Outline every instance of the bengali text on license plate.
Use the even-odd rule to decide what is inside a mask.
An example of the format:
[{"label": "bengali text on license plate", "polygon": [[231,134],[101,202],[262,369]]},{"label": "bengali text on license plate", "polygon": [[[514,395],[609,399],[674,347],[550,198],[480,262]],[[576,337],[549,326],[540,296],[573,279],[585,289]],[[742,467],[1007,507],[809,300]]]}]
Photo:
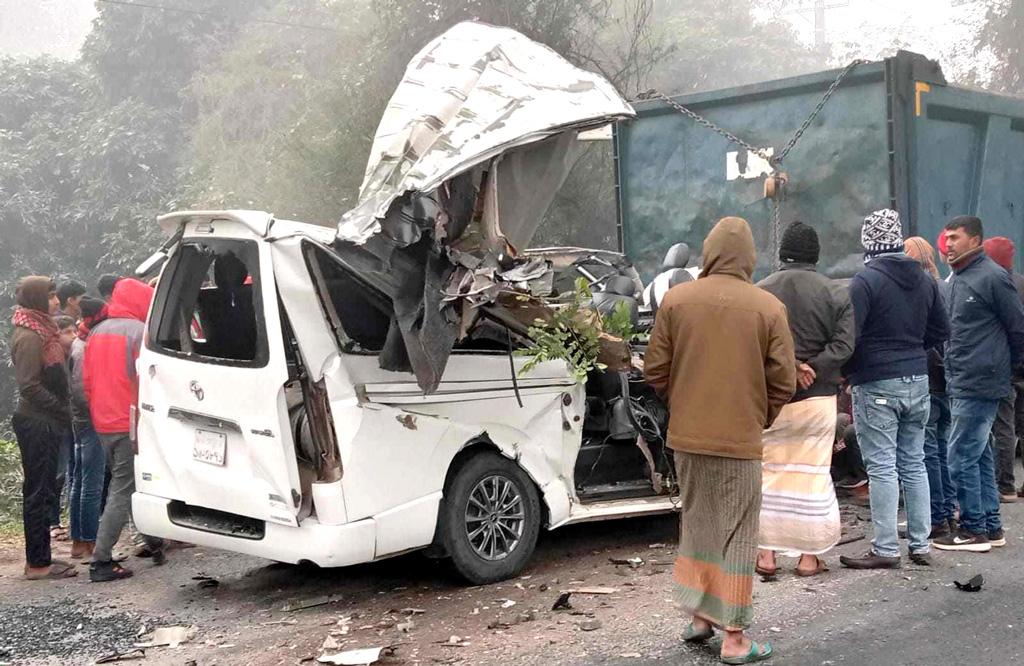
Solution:
[{"label": "bengali text on license plate", "polygon": [[202,430],[196,430],[196,435],[193,453],[193,458],[198,461],[221,466],[225,465],[226,443],[226,434]]}]

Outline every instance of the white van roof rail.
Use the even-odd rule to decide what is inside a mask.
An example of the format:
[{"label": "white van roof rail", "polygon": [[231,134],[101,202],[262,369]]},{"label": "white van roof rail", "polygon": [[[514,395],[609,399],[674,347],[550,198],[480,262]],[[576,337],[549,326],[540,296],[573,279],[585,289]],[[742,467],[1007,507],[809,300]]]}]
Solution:
[{"label": "white van roof rail", "polygon": [[168,235],[174,234],[182,224],[194,220],[212,220],[217,219],[234,221],[243,224],[260,237],[264,237],[268,234],[271,222],[274,218],[273,214],[262,211],[238,210],[221,210],[219,211],[181,211],[158,216],[157,220],[164,233]]}]

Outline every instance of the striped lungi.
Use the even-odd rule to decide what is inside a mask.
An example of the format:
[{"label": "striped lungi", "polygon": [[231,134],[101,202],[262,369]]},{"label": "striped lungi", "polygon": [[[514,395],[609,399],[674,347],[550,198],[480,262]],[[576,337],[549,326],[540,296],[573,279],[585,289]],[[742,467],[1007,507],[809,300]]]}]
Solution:
[{"label": "striped lungi", "polygon": [[837,399],[833,396],[811,398],[785,405],[772,427],[763,434],[763,492],[758,543],[764,549],[817,555],[826,552],[836,545],[841,536],[840,512],[830,473],[831,462],[836,433]]},{"label": "striped lungi", "polygon": [[753,615],[752,598],[759,512],[761,500],[761,464],[759,460],[747,460],[701,455],[674,451],[681,503],[679,551],[675,567],[676,601],[682,609],[727,630],[742,630],[750,624]]}]

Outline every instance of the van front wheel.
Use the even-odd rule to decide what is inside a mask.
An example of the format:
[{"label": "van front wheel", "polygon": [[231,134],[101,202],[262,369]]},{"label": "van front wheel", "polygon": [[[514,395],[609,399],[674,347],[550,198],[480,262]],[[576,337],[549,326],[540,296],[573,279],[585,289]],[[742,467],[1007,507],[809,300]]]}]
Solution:
[{"label": "van front wheel", "polygon": [[507,579],[521,572],[534,550],[539,533],[541,512],[537,490],[531,480],[518,465],[498,454],[488,452],[476,455],[455,475],[445,496],[442,526],[452,561],[457,571],[471,583],[479,585]]}]

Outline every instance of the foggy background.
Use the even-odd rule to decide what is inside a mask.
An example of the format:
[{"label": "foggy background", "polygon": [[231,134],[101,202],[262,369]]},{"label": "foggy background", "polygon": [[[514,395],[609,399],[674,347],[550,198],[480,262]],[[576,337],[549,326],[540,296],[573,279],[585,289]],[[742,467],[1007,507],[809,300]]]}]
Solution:
[{"label": "foggy background", "polygon": [[[842,66],[854,58],[881,59],[903,48],[940,60],[949,82],[1012,94],[1024,92],[1019,75],[1024,58],[1024,0],[831,0],[817,13],[811,0],[103,0],[0,0],[0,309],[9,314],[16,278],[32,273],[79,279],[92,289],[100,273],[127,273],[160,242],[155,214],[187,208],[253,208],[304,221],[332,225],[354,204],[376,124],[409,59],[427,42],[460,20],[472,19],[512,27],[548,45],[579,66],[606,75],[629,100],[654,87],[671,95],[719,88]],[[610,142],[593,142],[549,212],[535,243],[615,247],[615,206]],[[0,420],[9,416],[16,390],[5,367],[0,388]],[[10,317],[0,322],[0,345],[5,356]]]}]

